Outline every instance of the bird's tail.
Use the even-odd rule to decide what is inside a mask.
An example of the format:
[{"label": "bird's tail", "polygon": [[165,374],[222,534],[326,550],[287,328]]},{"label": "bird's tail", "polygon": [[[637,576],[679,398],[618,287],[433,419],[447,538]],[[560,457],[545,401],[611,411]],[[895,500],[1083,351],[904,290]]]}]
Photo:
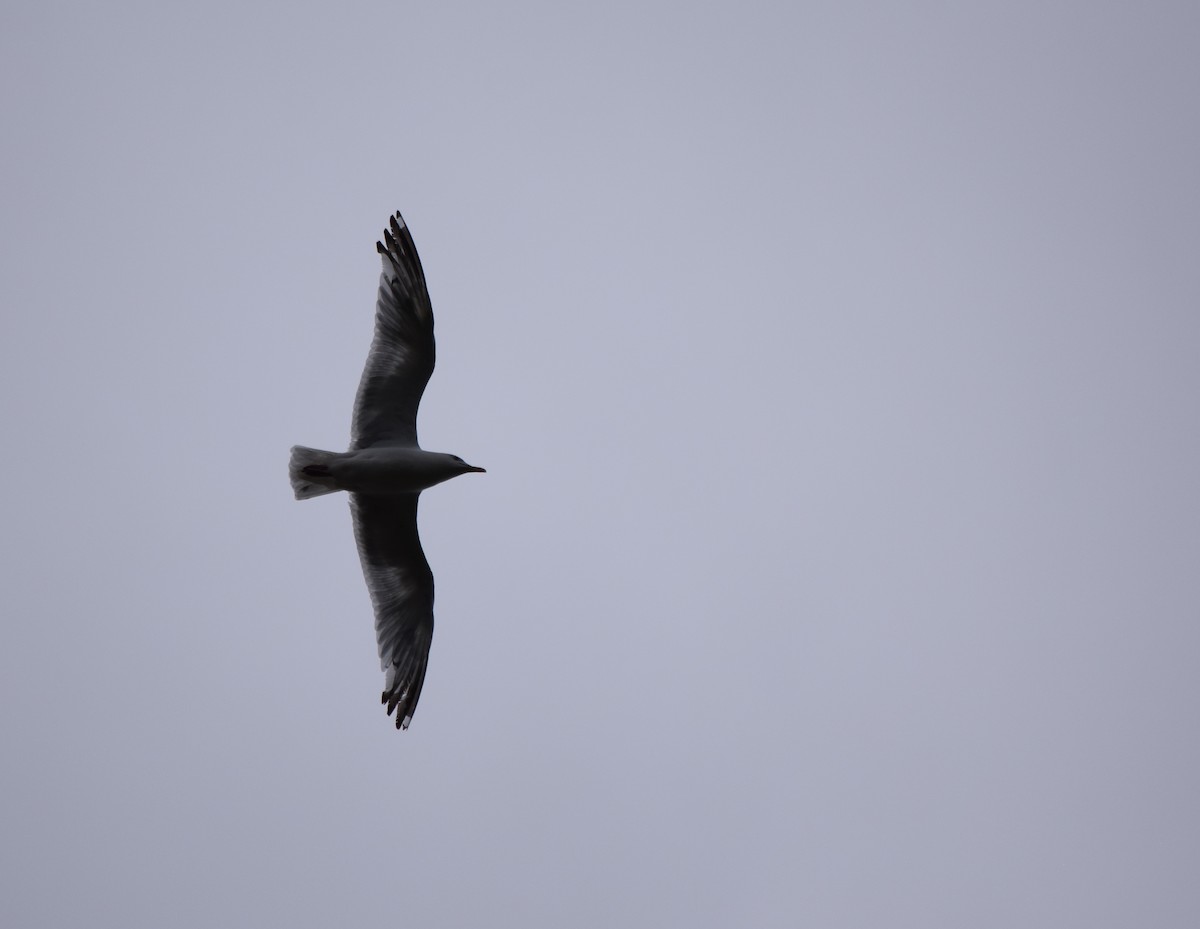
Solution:
[{"label": "bird's tail", "polygon": [[301,446],[293,446],[288,471],[296,500],[300,500],[335,492],[341,489],[330,473],[329,464],[337,457],[338,453]]}]

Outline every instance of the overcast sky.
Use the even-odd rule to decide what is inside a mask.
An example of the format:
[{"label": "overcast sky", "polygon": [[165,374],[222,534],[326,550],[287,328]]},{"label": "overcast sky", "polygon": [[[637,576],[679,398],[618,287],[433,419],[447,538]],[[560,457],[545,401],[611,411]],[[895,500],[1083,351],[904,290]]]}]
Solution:
[{"label": "overcast sky", "polygon": [[[1200,432],[1199,8],[1193,3],[560,3],[27,3],[0,13],[3,465],[0,685],[0,924],[23,929],[391,926],[988,929],[1200,926]],[[404,734],[383,714],[371,612],[342,495],[295,503],[285,473],[289,445],[346,446],[351,402],[371,334],[380,231],[393,210],[403,210],[422,256],[438,321],[439,361],[420,413],[421,442],[488,468],[423,496],[420,531],[438,583],[437,629],[420,708]]]}]

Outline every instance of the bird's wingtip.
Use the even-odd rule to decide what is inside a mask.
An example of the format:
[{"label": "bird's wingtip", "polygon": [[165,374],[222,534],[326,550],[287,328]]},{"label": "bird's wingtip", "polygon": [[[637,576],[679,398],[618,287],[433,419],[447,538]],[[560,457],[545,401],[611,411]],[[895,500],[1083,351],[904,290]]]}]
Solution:
[{"label": "bird's wingtip", "polygon": [[383,240],[377,240],[376,247],[378,253],[394,264],[403,251],[403,233],[407,233],[407,226],[402,216],[398,210],[389,220],[388,226],[384,229]]}]

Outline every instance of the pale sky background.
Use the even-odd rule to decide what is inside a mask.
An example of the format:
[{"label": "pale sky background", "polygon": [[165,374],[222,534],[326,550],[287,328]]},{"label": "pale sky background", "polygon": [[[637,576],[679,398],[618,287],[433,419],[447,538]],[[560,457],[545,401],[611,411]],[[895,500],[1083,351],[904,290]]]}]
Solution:
[{"label": "pale sky background", "polygon": [[[1193,2],[619,3],[8,4],[0,18],[2,304],[4,637],[0,655],[0,923],[6,927],[739,927],[852,929],[1200,926],[1200,117],[1200,7]],[[370,337],[382,226],[396,208],[412,225],[438,316],[439,362],[421,411],[421,441],[489,469],[426,493],[420,530],[438,582],[437,626],[427,684],[409,733],[383,715],[371,613],[342,496],[294,503],[285,473],[289,445],[346,446],[351,403]]]}]

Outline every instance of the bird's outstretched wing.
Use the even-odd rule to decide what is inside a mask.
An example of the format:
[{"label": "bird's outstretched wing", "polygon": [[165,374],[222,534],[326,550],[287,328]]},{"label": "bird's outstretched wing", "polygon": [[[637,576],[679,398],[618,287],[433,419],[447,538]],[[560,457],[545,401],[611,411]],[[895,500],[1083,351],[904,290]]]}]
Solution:
[{"label": "bird's outstretched wing", "polygon": [[382,699],[390,716],[394,711],[397,728],[407,729],[423,687],[433,629],[434,580],[420,543],[417,526],[418,494],[386,496],[351,494],[354,529],[366,581],[374,607],[377,638],[381,664],[386,676]]},{"label": "bird's outstretched wing", "polygon": [[396,213],[377,248],[382,257],[383,267],[377,301],[374,336],[354,405],[351,450],[378,444],[417,445],[416,419],[419,403],[435,364],[434,320],[423,271],[413,240],[400,214]]}]

